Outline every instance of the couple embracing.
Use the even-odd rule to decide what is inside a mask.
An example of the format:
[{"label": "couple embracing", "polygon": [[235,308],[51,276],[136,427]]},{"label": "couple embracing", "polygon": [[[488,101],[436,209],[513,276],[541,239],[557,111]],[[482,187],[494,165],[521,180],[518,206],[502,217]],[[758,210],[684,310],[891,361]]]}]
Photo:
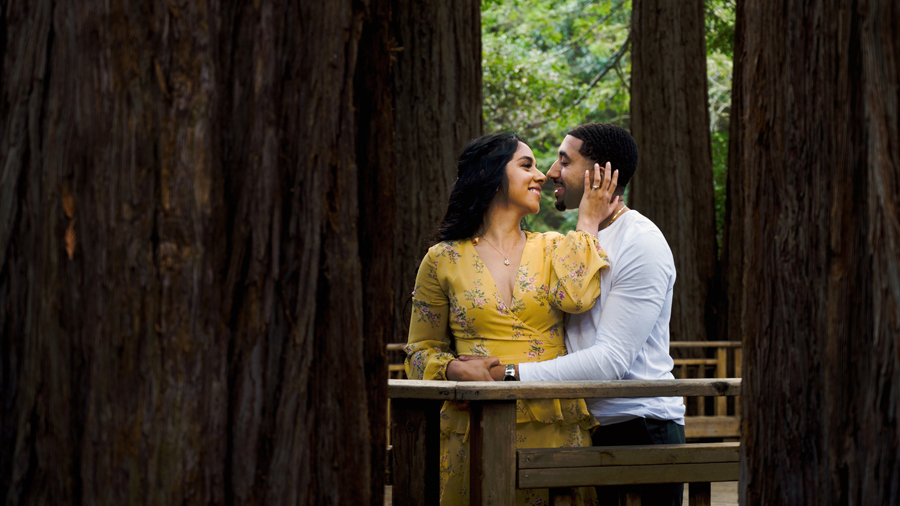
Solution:
[{"label": "couple embracing", "polygon": [[[669,326],[675,271],[672,254],[661,232],[650,220],[625,206],[621,196],[637,167],[637,146],[627,130],[609,124],[585,124],[572,129],[559,146],[558,157],[545,176],[536,166],[532,150],[514,134],[500,133],[471,140],[459,158],[457,179],[439,233],[440,242],[429,249],[419,269],[415,286],[405,371],[410,379],[469,381],[498,380],[539,381],[633,379],[643,380],[672,379],[673,361],[669,354]],[[517,448],[531,448],[684,443],[684,406],[680,396],[636,399],[534,400],[517,402]],[[441,505],[468,504],[469,475],[468,430],[469,415],[467,404],[447,402],[441,411]],[[554,181],[557,210],[578,208],[577,230],[567,234],[526,232],[519,227],[523,217],[539,212],[541,187],[548,177]],[[682,504],[683,484],[645,486],[639,490],[644,504]],[[580,505],[615,503],[619,490],[600,487],[584,488],[573,491]],[[548,490],[517,490],[517,505],[549,505]]]}]

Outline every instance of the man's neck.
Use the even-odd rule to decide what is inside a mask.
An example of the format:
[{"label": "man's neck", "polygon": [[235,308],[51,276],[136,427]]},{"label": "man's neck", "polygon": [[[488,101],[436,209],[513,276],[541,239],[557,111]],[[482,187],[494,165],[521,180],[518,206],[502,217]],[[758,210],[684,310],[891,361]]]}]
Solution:
[{"label": "man's neck", "polygon": [[617,206],[614,212],[608,216],[605,220],[600,223],[598,230],[603,230],[611,225],[615,221],[628,211],[627,207],[624,202],[620,202]]}]

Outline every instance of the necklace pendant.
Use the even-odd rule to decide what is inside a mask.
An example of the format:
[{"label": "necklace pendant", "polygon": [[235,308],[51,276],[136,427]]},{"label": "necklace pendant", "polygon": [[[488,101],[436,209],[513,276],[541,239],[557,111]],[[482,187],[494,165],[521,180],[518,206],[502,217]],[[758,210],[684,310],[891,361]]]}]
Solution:
[{"label": "necklace pendant", "polygon": [[504,264],[508,266],[510,265],[510,262],[508,258],[506,260],[505,258]]}]

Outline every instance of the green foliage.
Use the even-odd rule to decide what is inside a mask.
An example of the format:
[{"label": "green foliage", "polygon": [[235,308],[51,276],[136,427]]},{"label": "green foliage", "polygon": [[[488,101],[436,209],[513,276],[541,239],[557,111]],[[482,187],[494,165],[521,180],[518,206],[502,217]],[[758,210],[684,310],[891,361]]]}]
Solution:
[{"label": "green foliage", "polygon": [[706,34],[708,89],[710,118],[710,127],[712,132],[722,132],[728,130],[730,108],[733,59],[735,11],[734,0],[706,0]]},{"label": "green foliage", "polygon": [[[514,131],[529,141],[541,169],[546,172],[556,158],[556,149],[567,131],[576,125],[590,121],[627,124],[629,103],[630,55],[627,44],[630,27],[631,2],[627,0],[484,0],[482,6],[482,29],[485,132]],[[575,211],[557,212],[551,184],[543,193],[541,213],[526,218],[527,227],[536,231],[558,230],[563,232],[574,229],[577,219]]]},{"label": "green foliage", "polygon": [[734,45],[735,7],[734,0],[706,0],[706,30],[708,86],[714,192],[717,250],[721,253],[724,228],[728,155],[729,129]]},{"label": "green foliage", "polygon": [[[530,142],[540,168],[546,172],[556,158],[556,149],[567,131],[576,125],[587,122],[606,122],[628,127],[629,117],[631,0],[482,0],[482,29],[485,132],[514,131]],[[727,172],[727,135],[730,110],[734,30],[734,0],[706,0],[707,56],[710,122],[715,186],[717,237],[721,237]],[[541,213],[526,218],[527,227],[535,231],[558,230],[563,232],[573,229],[577,220],[575,211],[557,212],[553,205],[552,185],[543,193]]]},{"label": "green foliage", "polygon": [[735,0],[706,0],[705,7],[706,41],[708,53],[720,53],[727,56],[729,60],[733,60],[735,21]]},{"label": "green foliage", "polygon": [[725,212],[725,204],[727,193],[726,183],[727,181],[727,165],[729,137],[727,131],[723,132],[711,132],[711,138],[712,158],[714,189],[714,195],[716,235],[718,251],[721,251],[722,246]]},{"label": "green foliage", "polygon": [[[630,24],[630,0],[537,0],[528,2],[513,0],[489,0],[482,4],[482,28],[485,131],[509,130],[517,132],[539,150],[555,149],[562,136],[573,126],[586,121],[620,122],[627,120],[630,65],[626,45]],[[592,82],[602,74],[593,87]]]}]

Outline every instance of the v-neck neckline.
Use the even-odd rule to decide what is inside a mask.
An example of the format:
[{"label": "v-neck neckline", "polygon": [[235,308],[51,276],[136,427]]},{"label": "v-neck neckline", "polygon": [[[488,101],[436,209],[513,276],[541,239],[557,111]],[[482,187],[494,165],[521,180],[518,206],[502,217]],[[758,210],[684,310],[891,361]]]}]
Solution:
[{"label": "v-neck neckline", "polygon": [[475,242],[469,241],[477,258],[485,268],[488,275],[495,288],[497,296],[506,307],[508,312],[512,313],[512,309],[515,301],[518,283],[514,282],[519,278],[519,272],[522,267],[526,249],[528,248],[529,238],[529,233],[526,231],[522,231],[525,235],[525,244],[523,248],[522,255],[519,260],[519,264],[516,268],[511,294],[511,300],[508,302],[503,299],[499,289],[496,279],[487,263],[483,259],[475,246]]}]

